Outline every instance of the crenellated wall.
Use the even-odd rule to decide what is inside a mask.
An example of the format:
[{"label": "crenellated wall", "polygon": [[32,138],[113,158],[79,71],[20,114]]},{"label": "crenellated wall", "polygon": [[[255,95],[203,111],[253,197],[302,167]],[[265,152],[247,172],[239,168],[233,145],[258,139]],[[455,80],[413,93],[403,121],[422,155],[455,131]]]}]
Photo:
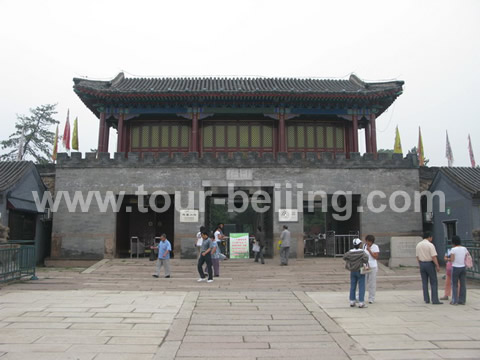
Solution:
[{"label": "crenellated wall", "polygon": [[417,158],[409,154],[405,159],[399,154],[378,153],[376,159],[372,153],[366,153],[362,156],[358,153],[350,153],[348,159],[345,153],[334,154],[329,152],[319,153],[278,153],[276,158],[270,153],[264,153],[250,152],[246,153],[238,152],[231,155],[227,153],[205,153],[200,157],[198,152],[182,153],[173,153],[173,157],[166,153],[128,153],[128,157],[123,153],[117,153],[111,158],[110,153],[94,153],[86,153],[84,159],[81,152],[73,152],[70,157],[65,153],[59,153],[57,157],[57,167],[66,168],[124,167],[128,168],[165,166],[176,167],[208,166],[221,168],[226,167],[276,167],[320,168],[337,169],[375,169],[386,168],[403,169],[418,168]]}]

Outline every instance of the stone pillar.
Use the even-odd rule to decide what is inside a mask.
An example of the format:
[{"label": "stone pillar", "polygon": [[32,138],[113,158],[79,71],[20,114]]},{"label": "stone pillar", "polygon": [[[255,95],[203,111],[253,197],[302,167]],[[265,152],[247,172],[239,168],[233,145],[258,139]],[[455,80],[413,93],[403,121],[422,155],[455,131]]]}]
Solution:
[{"label": "stone pillar", "polygon": [[97,152],[104,152],[104,148],[105,130],[105,113],[103,112],[100,113],[99,126],[99,134],[98,141]]}]

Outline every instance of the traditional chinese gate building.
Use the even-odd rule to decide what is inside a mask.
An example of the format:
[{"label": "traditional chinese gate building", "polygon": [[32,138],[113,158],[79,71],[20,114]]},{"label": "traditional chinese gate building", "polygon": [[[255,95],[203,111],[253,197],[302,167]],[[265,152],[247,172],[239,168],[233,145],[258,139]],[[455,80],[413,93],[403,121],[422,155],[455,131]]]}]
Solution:
[{"label": "traditional chinese gate building", "polygon": [[[130,236],[151,238],[165,231],[173,243],[177,256],[194,257],[193,237],[201,224],[212,225],[222,221],[232,231],[254,232],[256,225],[262,225],[266,230],[270,254],[274,252],[273,242],[277,238],[283,223],[288,225],[294,237],[292,256],[302,257],[306,252],[304,238],[333,231],[346,234],[357,231],[376,234],[380,244],[388,244],[391,236],[419,234],[422,226],[420,216],[411,212],[396,214],[388,210],[380,214],[361,210],[366,207],[368,194],[377,189],[388,195],[401,188],[411,195],[418,188],[418,169],[413,158],[377,153],[377,119],[402,92],[403,81],[365,82],[352,74],[348,80],[265,78],[127,78],[121,73],[110,81],[96,81],[74,78],[74,91],[99,121],[98,154],[58,154],[56,189],[70,192],[96,189],[126,195],[118,212],[92,208],[87,213],[59,211],[54,218],[52,257],[112,257],[127,254]],[[187,210],[199,210],[199,202],[187,205],[185,191],[213,192],[206,200],[206,210],[189,219],[173,209],[160,214],[151,208],[145,213],[135,210],[139,198],[134,194],[139,184],[146,190],[145,201],[159,189]],[[254,213],[249,206],[244,215],[225,212],[229,184],[251,195],[260,189],[273,198],[278,191],[277,206],[262,214]],[[335,191],[352,191],[353,215],[348,219],[339,222],[332,217],[343,213],[329,207],[320,211],[322,201],[315,201],[312,214],[303,213],[309,191],[326,191],[329,203]],[[116,152],[113,157],[108,154],[110,133],[113,128],[117,133]],[[362,157],[359,153],[359,129],[364,137],[366,152]],[[279,210],[299,210],[289,219],[282,219]],[[286,193],[293,189],[293,205],[286,200]],[[154,206],[161,207],[169,200],[164,198]]]}]

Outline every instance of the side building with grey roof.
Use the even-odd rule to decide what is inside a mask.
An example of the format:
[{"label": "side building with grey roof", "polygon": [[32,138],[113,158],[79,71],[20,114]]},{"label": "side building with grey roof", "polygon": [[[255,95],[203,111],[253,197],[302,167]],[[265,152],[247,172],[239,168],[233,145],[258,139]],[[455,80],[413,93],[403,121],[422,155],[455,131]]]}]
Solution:
[{"label": "side building with grey roof", "polygon": [[473,236],[472,232],[477,229],[480,229],[480,168],[456,167],[442,167],[438,172],[429,188],[430,192],[439,192],[443,194],[444,198],[444,212],[441,205],[442,196],[433,196],[433,209],[431,218],[434,240],[435,245],[440,258],[443,259],[443,256],[453,235],[458,235],[463,240],[471,240]]},{"label": "side building with grey roof", "polygon": [[9,161],[7,162],[0,162],[0,223],[10,229],[8,241],[14,243],[34,244],[36,248],[37,263],[41,263],[45,257],[49,254],[50,244],[51,222],[47,221],[43,212],[38,211],[32,192],[37,192],[41,199],[46,189],[34,164],[28,161]]}]

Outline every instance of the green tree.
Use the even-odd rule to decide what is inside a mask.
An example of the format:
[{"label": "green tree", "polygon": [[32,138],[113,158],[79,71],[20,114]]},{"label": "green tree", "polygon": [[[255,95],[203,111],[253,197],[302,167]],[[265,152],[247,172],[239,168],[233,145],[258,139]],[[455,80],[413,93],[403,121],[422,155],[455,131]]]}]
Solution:
[{"label": "green tree", "polygon": [[380,149],[376,152],[380,153],[384,153],[393,154],[394,152],[394,150],[392,149]]},{"label": "green tree", "polygon": [[[415,145],[408,153],[411,154],[415,154],[413,155],[418,156],[417,152],[417,148]],[[428,166],[427,165],[429,162],[429,158],[428,160],[425,156],[424,161],[424,166]]]},{"label": "green tree", "polygon": [[51,126],[60,123],[52,117],[57,114],[56,107],[57,104],[46,104],[30,109],[30,115],[17,115],[17,120],[15,124],[16,131],[6,140],[0,141],[1,150],[8,149],[8,152],[0,156],[0,160],[15,160],[17,159],[24,160],[33,158],[36,163],[47,163],[51,161],[51,156],[53,148],[55,133],[49,130]]}]

